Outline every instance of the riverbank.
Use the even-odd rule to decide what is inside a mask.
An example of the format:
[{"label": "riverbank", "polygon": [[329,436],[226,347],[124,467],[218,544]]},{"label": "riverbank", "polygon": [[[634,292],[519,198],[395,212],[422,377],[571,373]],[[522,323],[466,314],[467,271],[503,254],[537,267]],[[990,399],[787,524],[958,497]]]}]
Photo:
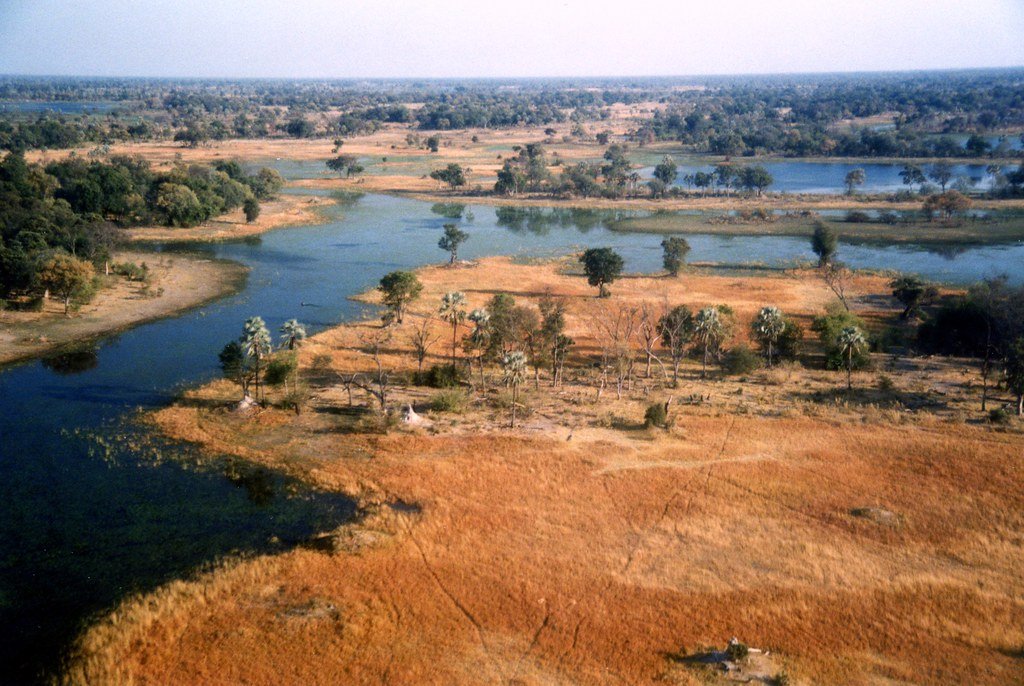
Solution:
[{"label": "riverbank", "polygon": [[322,209],[335,203],[331,198],[284,194],[273,200],[262,202],[260,215],[254,222],[247,222],[241,208],[190,228],[159,226],[129,228],[124,231],[129,241],[141,243],[151,242],[168,243],[216,242],[243,239],[259,235],[269,231],[289,226],[303,226],[323,222]]},{"label": "riverbank", "polygon": [[[300,351],[301,378],[311,395],[303,413],[271,408],[249,415],[232,410],[239,390],[224,380],[209,384],[151,417],[162,432],[217,453],[279,469],[319,487],[353,494],[367,515],[358,523],[284,555],[241,561],[128,601],[84,634],[67,676],[70,683],[280,683],[283,674],[296,683],[649,683],[707,683],[681,659],[733,637],[773,651],[792,683],[1008,683],[1024,677],[1017,652],[1024,639],[1019,565],[1024,483],[1014,464],[1024,443],[1020,429],[996,430],[976,421],[976,372],[971,361],[878,357],[876,370],[854,373],[855,392],[842,392],[840,375],[816,367],[812,343],[804,364],[702,381],[697,361],[684,362],[681,388],[668,389],[657,371],[616,395],[611,384],[600,395],[592,361],[601,355],[599,321],[620,306],[728,303],[737,316],[736,343],[759,306],[775,303],[805,326],[833,297],[810,270],[769,275],[688,271],[678,279],[638,275],[614,282],[609,300],[598,300],[572,262],[523,264],[495,257],[453,269],[435,267],[418,271],[425,293],[383,347],[382,365],[393,372],[392,407],[412,403],[424,421],[381,434],[365,393],[350,400],[343,379],[375,369],[366,343],[381,330],[375,321],[343,325],[314,336]],[[518,429],[507,430],[508,406],[493,367],[486,386],[465,387],[466,401],[458,412],[430,410],[439,391],[399,381],[416,367],[408,337],[447,290],[465,291],[471,309],[500,291],[533,308],[545,292],[566,299],[568,333],[576,342],[564,384],[552,390],[545,371],[538,387],[526,382]],[[895,324],[897,309],[881,276],[858,275],[847,289],[853,308],[876,329]],[[670,429],[643,428],[644,409],[672,397]],[[438,338],[425,364],[444,363],[452,329],[436,321],[427,328]]]},{"label": "riverbank", "polygon": [[64,317],[62,304],[53,299],[45,302],[41,312],[0,311],[0,365],[42,355],[87,342],[93,338],[109,335],[141,323],[169,316],[214,300],[237,290],[248,272],[240,265],[224,261],[205,259],[188,255],[132,251],[115,254],[113,262],[147,263],[150,278],[145,282],[132,282],[120,277],[110,277],[109,285],[99,290],[92,301],[83,305],[69,317]]}]

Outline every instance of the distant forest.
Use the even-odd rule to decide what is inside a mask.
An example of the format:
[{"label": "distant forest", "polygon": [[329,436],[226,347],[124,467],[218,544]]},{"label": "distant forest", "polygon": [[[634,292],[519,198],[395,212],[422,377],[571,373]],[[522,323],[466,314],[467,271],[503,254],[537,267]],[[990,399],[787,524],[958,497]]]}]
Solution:
[{"label": "distant forest", "polygon": [[862,157],[1021,157],[1020,135],[1024,128],[1024,69],[908,73],[750,77],[593,79],[309,81],[303,80],[193,80],[0,77],[0,149],[14,150],[62,148],[137,140],[173,140],[193,146],[230,138],[341,137],[370,133],[388,124],[429,131],[547,125],[574,121],[573,136],[590,136],[583,123],[599,126],[613,104],[649,104],[628,135],[639,146],[656,141],[675,141],[696,153],[741,156],[756,155]]}]

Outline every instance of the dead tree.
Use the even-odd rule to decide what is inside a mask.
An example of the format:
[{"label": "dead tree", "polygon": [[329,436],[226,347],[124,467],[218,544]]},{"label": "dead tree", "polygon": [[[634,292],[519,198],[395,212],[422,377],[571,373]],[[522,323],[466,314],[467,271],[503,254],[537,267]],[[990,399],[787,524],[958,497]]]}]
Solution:
[{"label": "dead tree", "polygon": [[822,279],[843,305],[848,313],[851,309],[847,299],[846,292],[852,277],[852,272],[841,263],[830,262],[820,269]]}]

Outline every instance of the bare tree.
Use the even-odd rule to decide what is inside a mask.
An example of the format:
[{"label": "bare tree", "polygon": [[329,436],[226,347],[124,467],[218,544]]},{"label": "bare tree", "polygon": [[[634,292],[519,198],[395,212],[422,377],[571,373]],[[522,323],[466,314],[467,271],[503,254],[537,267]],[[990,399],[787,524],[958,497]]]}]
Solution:
[{"label": "bare tree", "polygon": [[353,382],[376,399],[382,413],[386,412],[390,385],[390,371],[384,368],[382,357],[382,349],[391,339],[391,331],[388,327],[373,330],[360,336],[363,352],[371,356],[376,370],[370,374],[369,380],[365,380],[355,377]]},{"label": "bare tree", "polygon": [[852,271],[841,263],[835,262],[831,262],[820,268],[820,273],[823,280],[836,296],[848,312],[851,311],[847,298],[846,292],[852,278]]},{"label": "bare tree", "polygon": [[636,362],[635,347],[637,343],[640,319],[640,308],[623,304],[615,306],[607,306],[598,311],[592,321],[592,328],[601,345],[602,353],[602,377],[598,395],[599,399],[608,371],[612,371],[615,376],[617,398],[621,399],[623,390],[631,387]]},{"label": "bare tree", "polygon": [[431,325],[432,321],[432,317],[423,317],[419,324],[413,327],[410,337],[410,341],[412,345],[416,356],[418,367],[418,371],[422,372],[422,367],[431,347],[440,340],[440,335],[433,333]]},{"label": "bare tree", "polygon": [[661,340],[661,332],[659,324],[664,314],[664,308],[645,302],[640,305],[640,317],[638,327],[639,340],[646,357],[645,378],[651,378],[652,362],[656,361],[661,367],[663,374],[667,377],[667,371],[664,364],[656,354],[656,350]]}]

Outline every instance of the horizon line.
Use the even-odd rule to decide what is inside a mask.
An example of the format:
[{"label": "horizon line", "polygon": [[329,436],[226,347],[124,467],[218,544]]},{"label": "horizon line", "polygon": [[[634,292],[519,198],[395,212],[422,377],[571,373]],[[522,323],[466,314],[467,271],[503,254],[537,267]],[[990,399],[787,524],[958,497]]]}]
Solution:
[{"label": "horizon line", "polygon": [[906,75],[915,74],[1024,70],[1024,64],[1017,65],[956,67],[934,67],[885,70],[795,71],[763,72],[724,72],[701,74],[634,74],[612,75],[545,75],[441,76],[243,76],[112,74],[60,74],[0,72],[0,78],[53,79],[62,78],[74,79],[179,80],[250,81],[448,81],[469,80],[473,81],[504,80],[605,80],[660,79],[671,80],[803,76]]}]

